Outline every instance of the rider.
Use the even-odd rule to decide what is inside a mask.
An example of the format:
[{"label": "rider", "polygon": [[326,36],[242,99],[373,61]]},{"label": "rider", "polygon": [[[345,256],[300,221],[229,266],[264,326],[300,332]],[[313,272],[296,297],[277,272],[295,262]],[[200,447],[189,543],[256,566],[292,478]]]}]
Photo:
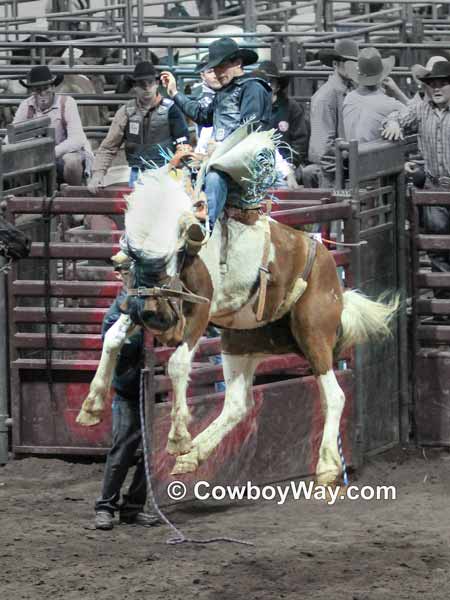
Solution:
[{"label": "rider", "polygon": [[[204,70],[213,69],[222,88],[217,91],[212,103],[206,107],[177,91],[175,76],[166,71],[161,73],[161,82],[167,89],[168,94],[179,108],[195,122],[201,125],[213,126],[213,140],[220,143],[243,124],[251,121],[264,130],[269,130],[272,110],[270,86],[266,80],[257,75],[244,73],[243,67],[255,63],[258,59],[257,53],[250,49],[240,48],[232,38],[222,38],[210,43],[208,61]],[[224,173],[211,169],[205,178],[205,192],[207,197],[210,227],[211,231],[215,222],[223,210],[226,201],[230,178]]]}]

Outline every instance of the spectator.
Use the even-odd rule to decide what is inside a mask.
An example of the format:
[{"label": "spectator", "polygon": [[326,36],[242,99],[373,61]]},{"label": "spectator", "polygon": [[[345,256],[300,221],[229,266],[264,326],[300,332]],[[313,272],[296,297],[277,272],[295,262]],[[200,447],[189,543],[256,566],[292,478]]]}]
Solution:
[{"label": "spectator", "polygon": [[309,126],[304,107],[287,96],[287,87],[289,83],[289,77],[279,72],[278,68],[273,61],[262,61],[258,67],[267,77],[272,89],[272,114],[270,126],[278,131],[282,135],[281,140],[290,146],[293,151],[292,156],[289,148],[281,146],[279,150],[283,158],[292,164],[295,169],[294,183],[290,183],[290,174],[287,178],[288,187],[296,187],[295,182],[302,182],[302,171],[307,161],[308,146],[310,133]]},{"label": "spectator", "polygon": [[[202,60],[197,66],[196,70],[200,75],[201,80],[199,85],[195,86],[190,98],[199,102],[205,109],[212,103],[216,93],[221,87],[213,68],[206,69],[207,60]],[[208,145],[211,139],[213,128],[199,125],[197,127],[197,144],[194,152],[203,154],[207,154],[208,150]]]},{"label": "spectator", "polygon": [[318,56],[322,63],[333,68],[334,72],[311,98],[311,135],[309,144],[308,157],[310,164],[303,170],[303,179],[305,187],[323,187],[328,188],[334,186],[335,172],[335,141],[339,138],[344,138],[344,130],[342,112],[343,101],[347,93],[354,89],[354,84],[348,74],[346,64],[350,61],[356,61],[358,57],[358,43],[348,39],[336,40],[333,50],[326,50],[320,51]]},{"label": "spectator", "polygon": [[64,75],[52,75],[47,65],[33,67],[29,72],[26,81],[20,80],[21,85],[30,90],[32,95],[21,102],[15,115],[13,123],[48,116],[55,131],[55,148],[57,177],[58,183],[65,183],[76,186],[82,185],[84,172],[89,171],[93,158],[91,148],[83,129],[76,102],[72,97],[55,93],[55,89],[62,81]]},{"label": "spectator", "polygon": [[[450,63],[446,61],[439,61],[434,63],[430,70],[417,64],[414,68],[414,75],[423,83],[426,92],[423,102],[412,102],[402,111],[396,111],[390,114],[386,120],[383,135],[387,140],[397,140],[403,138],[404,133],[418,133],[424,164],[424,169],[426,180],[425,186],[429,189],[444,190],[450,190]],[[424,208],[423,215],[424,226],[427,233],[436,234],[450,234],[450,211],[448,207],[442,206],[430,206]],[[450,271],[450,258],[447,252],[430,254],[433,271]],[[405,166],[407,172],[414,172],[417,167],[414,162],[408,162]]]},{"label": "spectator", "polygon": [[387,95],[380,86],[383,81],[392,93],[406,99],[400,91],[392,79],[388,77],[393,68],[395,61],[395,56],[383,59],[376,48],[364,48],[358,58],[358,63],[350,62],[346,64],[347,73],[358,85],[357,89],[349,93],[346,97],[343,104],[343,115],[345,140],[357,140],[364,143],[381,139],[382,125],[386,117],[395,110],[402,111],[404,107],[404,103]]},{"label": "spectator", "polygon": [[187,124],[179,108],[170,99],[163,99],[158,89],[158,79],[154,64],[145,61],[136,64],[133,74],[133,80],[136,92],[136,98],[131,99],[116,112],[106,137],[96,153],[93,169],[93,174],[88,186],[91,193],[95,194],[103,184],[105,175],[120,147],[125,141],[125,151],[128,164],[131,169],[129,185],[133,185],[142,170],[148,168],[145,163],[152,163],[162,167],[166,162],[160,151],[174,151],[178,145],[187,143],[189,135]]}]

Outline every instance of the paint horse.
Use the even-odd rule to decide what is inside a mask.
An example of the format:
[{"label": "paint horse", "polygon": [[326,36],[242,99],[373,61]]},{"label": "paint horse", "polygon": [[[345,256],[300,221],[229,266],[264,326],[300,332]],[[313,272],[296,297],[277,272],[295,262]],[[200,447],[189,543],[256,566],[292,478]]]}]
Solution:
[{"label": "paint horse", "polygon": [[[337,443],[340,421],[345,399],[333,370],[333,359],[348,345],[390,335],[389,324],[397,308],[397,300],[388,304],[373,301],[355,291],[342,291],[333,256],[323,245],[312,240],[308,235],[263,216],[256,210],[238,211],[217,222],[210,238],[197,255],[190,256],[184,252],[183,224],[192,217],[192,203],[181,178],[167,166],[145,174],[142,185],[138,185],[129,197],[125,221],[126,232],[122,247],[132,260],[132,283],[121,316],[106,334],[99,366],[77,419],[82,425],[94,425],[100,422],[111,381],[118,352],[136,325],[147,327],[165,343],[175,345],[176,349],[168,362],[168,374],[172,382],[174,395],[167,449],[176,459],[172,474],[192,473],[211,455],[224,438],[252,410],[252,378],[260,361],[268,355],[296,352],[307,358],[318,383],[325,420],[316,473],[318,483],[329,484],[335,482],[341,474],[341,463]],[[209,322],[221,327],[222,357],[226,391],[222,413],[193,440],[188,427],[190,418],[186,395],[193,356]],[[266,287],[262,303],[260,287]]]}]

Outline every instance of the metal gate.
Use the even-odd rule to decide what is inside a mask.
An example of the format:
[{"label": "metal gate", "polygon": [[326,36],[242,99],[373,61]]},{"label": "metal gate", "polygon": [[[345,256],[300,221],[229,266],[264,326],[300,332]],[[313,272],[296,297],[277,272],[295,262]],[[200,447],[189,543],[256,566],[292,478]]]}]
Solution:
[{"label": "metal gate", "polygon": [[355,348],[354,359],[356,409],[355,422],[355,454],[360,462],[365,454],[381,451],[409,438],[409,405],[407,344],[405,246],[405,187],[404,170],[405,154],[415,146],[415,138],[400,144],[379,141],[360,145],[355,141],[347,142],[339,141],[337,147],[337,187],[342,189],[344,181],[344,166],[348,156],[349,176],[347,189],[340,192],[350,200],[352,208],[352,241],[361,244],[353,249],[351,263],[352,281],[347,283],[374,298],[388,291],[400,294],[402,305],[392,337],[380,344],[366,344]]}]

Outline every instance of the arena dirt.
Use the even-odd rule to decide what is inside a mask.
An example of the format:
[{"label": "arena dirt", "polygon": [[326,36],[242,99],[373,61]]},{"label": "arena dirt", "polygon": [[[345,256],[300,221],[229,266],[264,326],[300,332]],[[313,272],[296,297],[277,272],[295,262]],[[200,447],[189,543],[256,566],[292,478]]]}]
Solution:
[{"label": "arena dirt", "polygon": [[320,501],[289,501],[282,507],[273,502],[193,503],[170,511],[171,519],[189,535],[201,537],[224,535],[244,538],[255,542],[255,547],[226,544],[169,546],[165,542],[169,534],[165,527],[146,529],[122,525],[109,532],[92,530],[92,506],[99,489],[103,467],[102,463],[82,464],[55,459],[33,458],[13,461],[0,469],[0,598],[7,600],[31,599],[116,600],[138,599],[173,600],[189,599],[233,600],[318,599],[337,600],[448,600],[450,577],[450,455],[446,450],[406,451],[400,449],[371,460],[358,475],[357,485],[396,485],[397,501],[370,502],[341,500],[331,507]]}]

